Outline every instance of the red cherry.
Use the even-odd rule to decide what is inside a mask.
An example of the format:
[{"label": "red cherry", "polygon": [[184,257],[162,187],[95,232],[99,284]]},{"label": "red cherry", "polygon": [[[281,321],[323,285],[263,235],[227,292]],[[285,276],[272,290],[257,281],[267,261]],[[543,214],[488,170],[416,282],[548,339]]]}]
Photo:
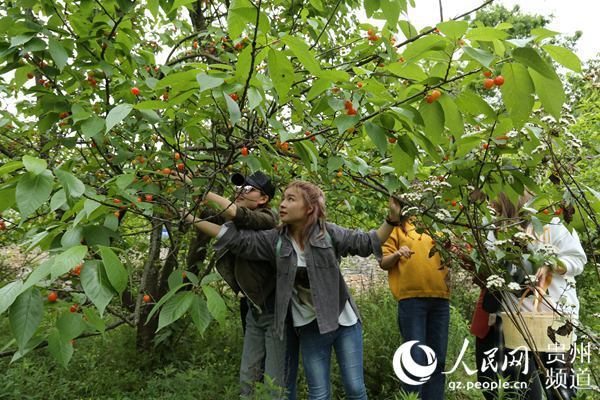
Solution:
[{"label": "red cherry", "polygon": [[346,110],[348,110],[353,108],[353,104],[352,101],[348,100],[347,99],[344,103],[344,108],[345,106]]},{"label": "red cherry", "polygon": [[283,151],[287,151],[289,148],[289,143],[287,142],[285,142],[281,144],[280,147]]},{"label": "red cherry", "polygon": [[456,206],[457,205],[457,201],[453,200],[451,203],[452,206]]},{"label": "red cherry", "polygon": [[488,90],[492,88],[493,88],[494,84],[495,84],[493,79],[491,79],[487,78],[489,79],[485,79],[483,84],[484,88]]},{"label": "red cherry", "polygon": [[185,165],[184,163],[181,163],[177,164],[177,168],[180,172],[181,171],[185,170]]},{"label": "red cherry", "polygon": [[504,81],[504,77],[501,75],[498,76],[494,78],[494,83],[498,86],[499,86],[503,85]]},{"label": "red cherry", "polygon": [[436,100],[441,96],[441,92],[439,90],[435,89],[433,91],[432,89],[431,96],[432,96],[434,100]]},{"label": "red cherry", "polygon": [[429,104],[433,103],[435,100],[432,95],[427,95],[425,99],[425,101]]},{"label": "red cherry", "polygon": [[121,200],[119,199],[115,199],[113,200],[114,204],[120,204],[121,202]]},{"label": "red cherry", "polygon": [[241,153],[243,157],[248,156],[249,153],[247,147],[244,147],[241,149]]},{"label": "red cherry", "polygon": [[482,145],[483,149],[488,149],[489,148],[489,144],[487,143],[485,143]]},{"label": "red cherry", "polygon": [[57,293],[55,292],[51,292],[47,297],[48,301],[52,303],[57,301],[58,297]]},{"label": "red cherry", "polygon": [[138,96],[140,93],[140,92],[139,88],[135,87],[134,86],[131,90],[131,94],[136,95],[134,96]]},{"label": "red cherry", "polygon": [[388,140],[389,143],[393,144],[397,142],[397,139],[394,137],[389,137]]},{"label": "red cherry", "polygon": [[70,307],[70,312],[73,313],[77,312],[78,310],[78,304],[75,303],[75,304]]},{"label": "red cherry", "polygon": [[148,202],[152,202],[153,200],[153,195],[151,194],[146,194],[145,196],[145,200]]},{"label": "red cherry", "polygon": [[352,108],[347,111],[347,115],[355,115],[357,114],[357,110],[356,110]]},{"label": "red cherry", "polygon": [[490,78],[492,76],[492,72],[488,70],[487,70],[483,72],[483,75],[488,78]]},{"label": "red cherry", "polygon": [[358,82],[357,85],[357,86],[359,89],[363,87],[363,83],[362,82]]},{"label": "red cherry", "polygon": [[542,212],[546,215],[550,214],[549,213],[549,210],[548,209],[544,209]]},{"label": "red cherry", "polygon": [[558,208],[555,212],[554,214],[558,216],[562,214],[563,213],[563,209],[562,208]]},{"label": "red cherry", "polygon": [[238,95],[236,93],[232,93],[228,95],[230,96],[230,98],[235,101],[238,101]]},{"label": "red cherry", "polygon": [[143,301],[146,303],[150,302],[151,298],[150,296],[146,294],[146,295],[143,296]]}]

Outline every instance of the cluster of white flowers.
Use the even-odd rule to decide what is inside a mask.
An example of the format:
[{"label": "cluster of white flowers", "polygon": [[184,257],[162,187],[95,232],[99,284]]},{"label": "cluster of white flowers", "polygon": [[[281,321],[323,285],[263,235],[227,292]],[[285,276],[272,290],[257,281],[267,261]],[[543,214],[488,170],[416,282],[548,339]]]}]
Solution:
[{"label": "cluster of white flowers", "polygon": [[420,192],[416,191],[412,191],[414,192],[407,193],[403,193],[398,196],[401,200],[411,203],[415,203],[420,201],[422,197]]},{"label": "cluster of white flowers", "polygon": [[437,188],[446,187],[450,188],[453,186],[452,185],[445,181],[441,181],[437,179],[434,179],[430,180],[425,182],[425,183],[432,188]]},{"label": "cluster of white flowers", "polygon": [[403,208],[401,212],[402,216],[406,216],[415,215],[419,214],[421,212],[419,207],[413,206],[407,208]]},{"label": "cluster of white flowers", "polygon": [[505,279],[503,277],[496,275],[492,275],[487,278],[486,283],[486,287],[489,288],[498,287],[496,288],[501,288],[503,287],[505,283]]},{"label": "cluster of white flowers", "polygon": [[508,285],[508,289],[510,290],[514,290],[514,291],[522,289],[521,288],[521,287],[518,283],[514,282],[510,282]]},{"label": "cluster of white flowers", "polygon": [[542,143],[534,149],[532,150],[532,154],[536,154],[548,150],[548,146],[544,143]]},{"label": "cluster of white flowers", "polygon": [[583,142],[579,139],[575,138],[570,140],[569,140],[565,143],[567,147],[574,149],[579,149],[583,146]]},{"label": "cluster of white flowers", "polygon": [[553,245],[548,243],[544,243],[538,247],[537,251],[543,255],[547,257],[549,257],[556,256],[558,253],[558,249]]},{"label": "cluster of white flowers", "polygon": [[513,239],[515,242],[524,243],[529,243],[535,241],[536,239],[534,236],[526,232],[518,232],[513,235]]},{"label": "cluster of white flowers", "polygon": [[510,240],[506,239],[502,240],[495,240],[493,244],[496,247],[500,247],[506,244],[512,244],[512,242]]},{"label": "cluster of white flowers", "polygon": [[453,220],[453,218],[449,212],[445,209],[441,209],[436,212],[435,217],[436,218],[443,221],[449,221]]},{"label": "cluster of white flowers", "polygon": [[471,192],[475,190],[475,187],[471,185],[467,185],[467,189],[470,193]]},{"label": "cluster of white flowers", "polygon": [[537,276],[535,275],[528,275],[527,278],[528,283],[533,284],[535,284],[537,280]]}]

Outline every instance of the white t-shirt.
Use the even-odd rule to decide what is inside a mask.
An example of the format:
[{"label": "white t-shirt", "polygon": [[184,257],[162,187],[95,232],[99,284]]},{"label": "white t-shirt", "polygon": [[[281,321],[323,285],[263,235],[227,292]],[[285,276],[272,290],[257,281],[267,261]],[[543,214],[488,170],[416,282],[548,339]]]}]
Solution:
[{"label": "white t-shirt", "polygon": [[[292,314],[294,327],[298,327],[306,325],[313,321],[316,317],[316,311],[313,305],[302,301],[299,295],[297,287],[293,287],[291,300],[292,304]],[[338,319],[338,323],[343,326],[351,326],[357,323],[358,318],[351,306],[349,300],[346,300],[345,306]],[[307,268],[304,252],[296,242],[296,241],[292,239],[292,244],[297,257],[297,268]],[[310,289],[305,289],[304,295],[310,295]]]}]

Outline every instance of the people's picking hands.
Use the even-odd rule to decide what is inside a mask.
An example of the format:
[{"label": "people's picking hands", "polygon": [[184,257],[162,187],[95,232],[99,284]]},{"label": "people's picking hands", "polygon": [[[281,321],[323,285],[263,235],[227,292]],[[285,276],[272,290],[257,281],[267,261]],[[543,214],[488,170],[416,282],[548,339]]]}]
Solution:
[{"label": "people's picking hands", "polygon": [[399,222],[400,220],[400,216],[401,206],[398,200],[392,197],[390,197],[389,202],[388,220],[395,222]]},{"label": "people's picking hands", "polygon": [[408,246],[401,246],[395,253],[400,257],[410,258],[414,253]]}]

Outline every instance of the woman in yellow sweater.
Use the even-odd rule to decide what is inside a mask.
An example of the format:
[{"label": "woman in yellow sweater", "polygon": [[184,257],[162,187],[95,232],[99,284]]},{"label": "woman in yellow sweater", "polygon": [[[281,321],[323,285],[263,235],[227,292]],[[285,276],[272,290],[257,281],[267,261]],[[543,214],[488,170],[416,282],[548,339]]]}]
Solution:
[{"label": "woman in yellow sweater", "polygon": [[424,366],[432,364],[427,355],[418,345],[429,346],[435,353],[438,365],[429,379],[412,376],[410,370],[404,371],[413,381],[413,385],[403,382],[404,391],[418,393],[420,399],[435,400],[444,398],[445,377],[442,373],[445,369],[445,362],[448,337],[449,315],[449,290],[446,280],[449,270],[441,265],[440,257],[437,252],[429,258],[430,251],[434,245],[432,238],[425,233],[418,233],[410,220],[404,219],[399,222],[383,246],[383,257],[380,266],[388,272],[389,286],[398,303],[398,323],[404,342],[419,341],[411,349],[411,355],[416,364]]}]

